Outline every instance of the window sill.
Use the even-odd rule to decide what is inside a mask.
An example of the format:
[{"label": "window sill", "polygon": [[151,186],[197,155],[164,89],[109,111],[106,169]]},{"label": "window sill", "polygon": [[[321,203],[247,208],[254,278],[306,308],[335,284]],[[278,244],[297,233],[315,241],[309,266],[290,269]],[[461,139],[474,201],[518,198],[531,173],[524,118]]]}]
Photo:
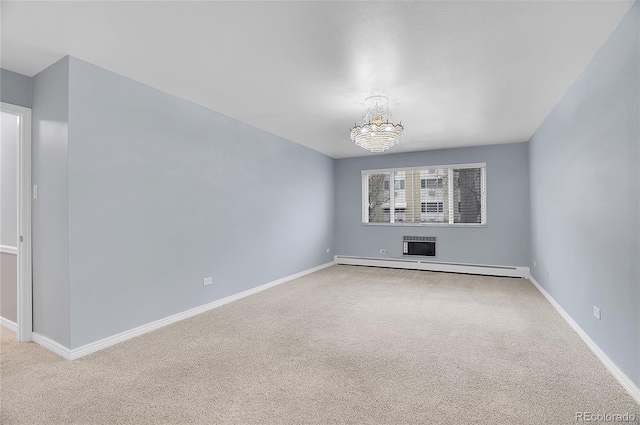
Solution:
[{"label": "window sill", "polygon": [[364,226],[376,226],[399,227],[447,227],[470,228],[485,228],[489,226],[486,224],[464,223],[453,224],[449,223],[422,223],[405,222],[401,223],[360,223]]}]

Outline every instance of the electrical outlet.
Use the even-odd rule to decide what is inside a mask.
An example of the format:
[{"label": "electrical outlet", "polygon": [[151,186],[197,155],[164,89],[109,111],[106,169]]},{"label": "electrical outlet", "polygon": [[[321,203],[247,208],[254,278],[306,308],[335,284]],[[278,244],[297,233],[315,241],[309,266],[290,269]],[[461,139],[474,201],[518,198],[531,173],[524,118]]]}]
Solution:
[{"label": "electrical outlet", "polygon": [[382,254],[386,254],[387,252],[387,250],[385,249],[380,249],[380,253]]},{"label": "electrical outlet", "polygon": [[326,253],[330,253],[330,248],[327,248],[326,251]]},{"label": "electrical outlet", "polygon": [[536,260],[533,260],[533,266],[536,267],[537,265],[537,264]]},{"label": "electrical outlet", "polygon": [[599,307],[593,306],[593,313],[595,317],[599,320],[601,320],[601,311]]},{"label": "electrical outlet", "polygon": [[38,188],[37,184],[35,185],[33,185],[33,199],[37,199],[38,197]]},{"label": "electrical outlet", "polygon": [[203,285],[211,285],[213,283],[212,278],[213,277],[205,277],[203,280]]}]

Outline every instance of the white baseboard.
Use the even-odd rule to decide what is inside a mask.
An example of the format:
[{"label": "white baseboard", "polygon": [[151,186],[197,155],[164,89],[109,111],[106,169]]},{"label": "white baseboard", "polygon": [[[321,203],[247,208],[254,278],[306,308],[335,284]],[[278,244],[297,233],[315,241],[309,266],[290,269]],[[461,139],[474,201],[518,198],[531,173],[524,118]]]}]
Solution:
[{"label": "white baseboard", "polygon": [[640,404],[640,390],[631,380],[600,348],[587,334],[555,300],[532,276],[529,279],[565,320],[581,338],[609,371],[638,404]]},{"label": "white baseboard", "polygon": [[2,245],[0,245],[0,252],[4,253],[13,254],[17,255],[18,253],[17,247]]},{"label": "white baseboard", "polygon": [[472,264],[438,262],[421,259],[421,260],[406,258],[399,259],[387,258],[361,257],[336,255],[335,260],[336,264],[382,267],[391,268],[460,273],[497,276],[529,278],[530,274],[530,267],[501,266]]},{"label": "white baseboard", "polygon": [[32,341],[68,360],[72,359],[71,358],[71,350],[52,340],[42,335],[32,332]]},{"label": "white baseboard", "polygon": [[17,323],[14,322],[3,317],[0,317],[0,326],[2,326],[12,331],[17,333]]},{"label": "white baseboard", "polygon": [[67,359],[74,360],[116,344],[188,318],[200,314],[231,302],[265,290],[330,266],[334,265],[333,261],[262,285],[195,308],[152,322],[135,328],[74,349],[70,350],[44,337],[33,334],[33,341],[34,341]]}]

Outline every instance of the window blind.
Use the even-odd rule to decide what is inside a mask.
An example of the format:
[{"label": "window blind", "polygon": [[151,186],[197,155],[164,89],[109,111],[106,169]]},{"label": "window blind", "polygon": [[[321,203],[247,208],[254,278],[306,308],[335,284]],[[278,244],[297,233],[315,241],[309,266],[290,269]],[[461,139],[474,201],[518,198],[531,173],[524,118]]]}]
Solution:
[{"label": "window blind", "polygon": [[396,224],[416,224],[481,225],[486,224],[486,164],[460,164],[462,165],[376,170],[362,171],[363,191],[363,223]]}]

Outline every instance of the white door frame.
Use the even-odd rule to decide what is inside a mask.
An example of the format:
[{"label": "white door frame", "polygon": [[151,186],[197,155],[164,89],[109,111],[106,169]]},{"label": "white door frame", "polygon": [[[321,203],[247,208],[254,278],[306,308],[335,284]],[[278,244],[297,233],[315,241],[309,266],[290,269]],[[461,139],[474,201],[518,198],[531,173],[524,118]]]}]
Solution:
[{"label": "white door frame", "polygon": [[4,112],[19,116],[19,121],[17,155],[17,173],[18,188],[17,204],[18,212],[17,245],[18,253],[17,258],[18,262],[17,269],[17,340],[21,342],[27,342],[32,340],[32,253],[31,226],[31,109],[2,102],[0,108]]}]

